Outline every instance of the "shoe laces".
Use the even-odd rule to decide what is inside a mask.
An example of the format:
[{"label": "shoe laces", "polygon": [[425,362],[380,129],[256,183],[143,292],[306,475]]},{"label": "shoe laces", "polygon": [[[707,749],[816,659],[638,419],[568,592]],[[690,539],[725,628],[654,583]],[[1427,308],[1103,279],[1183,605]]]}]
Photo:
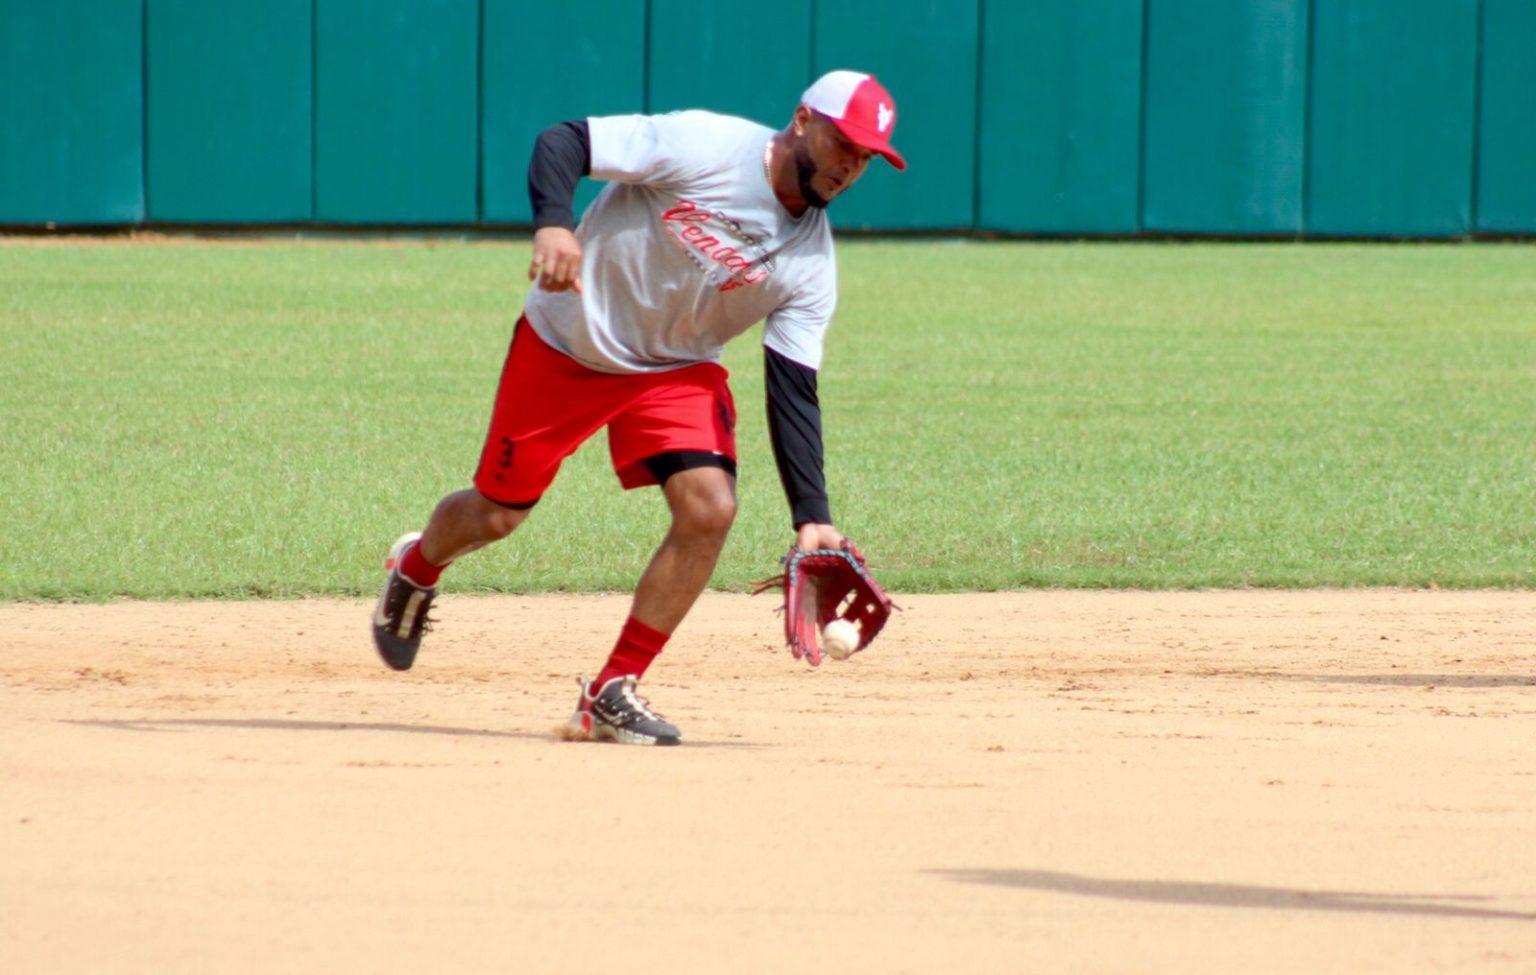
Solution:
[{"label": "shoe laces", "polygon": [[651,706],[648,701],[637,693],[636,682],[632,679],[626,678],[621,687],[621,694],[628,703],[643,716],[649,719],[657,721],[666,721]]},{"label": "shoe laces", "polygon": [[397,570],[393,577],[411,591],[404,597],[385,609],[393,627],[398,630],[401,625],[407,609],[416,594],[421,594],[411,629],[416,633],[426,633],[432,630],[439,619],[430,615],[436,595],[436,588],[424,588],[417,585]]}]

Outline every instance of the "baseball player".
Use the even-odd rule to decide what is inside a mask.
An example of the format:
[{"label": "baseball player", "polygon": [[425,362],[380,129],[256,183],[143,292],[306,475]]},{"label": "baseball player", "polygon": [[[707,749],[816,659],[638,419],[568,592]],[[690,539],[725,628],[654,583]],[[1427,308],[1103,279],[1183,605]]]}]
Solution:
[{"label": "baseball player", "polygon": [[[833,236],[824,208],[858,180],[875,154],[906,168],[890,141],[896,118],[895,101],[873,76],[835,70],[810,85],[783,131],[707,111],[588,118],[553,125],[537,138],[527,176],[536,229],[529,278],[535,282],[513,334],[473,487],[442,498],[424,530],[398,539],[387,558],[387,579],[372,620],[376,648],[390,668],[408,670],[416,657],[441,574],[456,558],[513,533],[540,500],[566,457],[605,426],[613,467],[624,489],[658,484],[671,511],[671,527],[641,578],[612,653],[594,677],[583,681],[569,736],[637,744],[678,745],[682,735],[638,694],[635,686],[705,588],[736,514],[736,408],[719,358],[724,344],[762,320],[770,437],[800,549],[839,549],[845,541],[833,523],[825,485],[817,374],[837,294]],[[571,205],[576,184],[585,175],[609,182],[576,226]]]}]

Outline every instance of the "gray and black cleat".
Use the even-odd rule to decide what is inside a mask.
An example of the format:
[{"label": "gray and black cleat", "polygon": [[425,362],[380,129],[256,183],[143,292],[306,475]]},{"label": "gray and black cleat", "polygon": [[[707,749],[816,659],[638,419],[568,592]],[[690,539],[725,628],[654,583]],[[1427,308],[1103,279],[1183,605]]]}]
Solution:
[{"label": "gray and black cleat", "polygon": [[637,679],[632,675],[611,678],[594,696],[589,680],[579,680],[581,691],[578,707],[567,725],[565,737],[575,740],[604,740],[636,745],[677,745],[681,743],[680,731],[654,711],[646,700],[636,693]]},{"label": "gray and black cleat", "polygon": [[421,642],[422,634],[428,630],[432,621],[427,615],[436,592],[435,588],[421,588],[399,573],[399,561],[408,546],[420,538],[420,533],[412,532],[401,536],[394,544],[386,561],[387,579],[372,620],[373,636],[379,655],[388,666],[403,672],[412,666]]}]

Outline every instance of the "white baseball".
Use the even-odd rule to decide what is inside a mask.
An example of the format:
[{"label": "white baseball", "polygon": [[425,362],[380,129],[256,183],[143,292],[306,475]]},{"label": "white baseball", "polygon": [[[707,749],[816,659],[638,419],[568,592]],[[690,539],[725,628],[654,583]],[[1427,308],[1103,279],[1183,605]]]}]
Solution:
[{"label": "white baseball", "polygon": [[829,656],[836,660],[845,660],[856,650],[862,637],[857,626],[851,622],[843,619],[835,619],[826,624],[822,631],[824,649]]}]

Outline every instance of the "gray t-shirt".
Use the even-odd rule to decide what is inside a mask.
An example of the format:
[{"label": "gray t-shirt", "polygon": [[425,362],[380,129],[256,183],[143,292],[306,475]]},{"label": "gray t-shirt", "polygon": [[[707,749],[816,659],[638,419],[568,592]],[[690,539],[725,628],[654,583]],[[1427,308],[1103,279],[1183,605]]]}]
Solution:
[{"label": "gray t-shirt", "polygon": [[836,301],[836,272],[831,229],[823,210],[812,208],[797,220],[778,202],[765,175],[764,152],[774,130],[743,119],[700,111],[686,111],[656,116],[633,115],[589,118],[592,177],[610,181],[585,213],[575,233],[583,247],[582,292],[545,292],[535,284],[525,304],[528,319],[543,341],[595,370],[614,373],[663,371],[718,359],[725,343],[766,318],[764,344],[810,369],[820,368],[824,335]]}]

